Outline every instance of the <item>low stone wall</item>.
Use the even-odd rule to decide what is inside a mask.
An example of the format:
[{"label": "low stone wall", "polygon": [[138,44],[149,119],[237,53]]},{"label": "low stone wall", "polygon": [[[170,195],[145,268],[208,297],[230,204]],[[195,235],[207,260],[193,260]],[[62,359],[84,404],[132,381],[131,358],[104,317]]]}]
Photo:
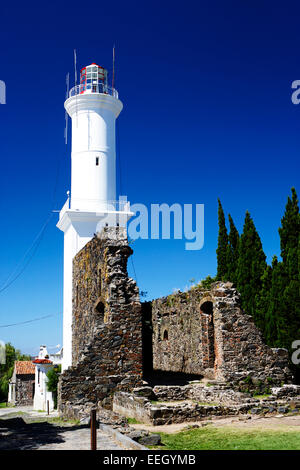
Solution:
[{"label": "low stone wall", "polygon": [[[171,401],[176,400],[174,401],[184,400],[188,399],[191,386],[189,385],[185,385],[187,386],[156,386],[153,388],[154,398],[152,399],[163,401]],[[132,392],[135,393],[135,390]]]},{"label": "low stone wall", "polygon": [[182,402],[177,404],[165,405],[164,403],[156,404],[151,403],[148,399],[124,392],[118,392],[114,394],[113,407],[113,411],[124,416],[133,418],[147,424],[157,425],[195,421],[202,419],[209,416],[221,416],[236,415],[250,411],[253,406],[251,403],[239,405],[226,406],[216,405],[202,405],[192,402]]},{"label": "low stone wall", "polygon": [[152,420],[150,414],[151,402],[147,398],[143,397],[136,396],[136,395],[124,392],[118,392],[114,394],[113,403],[113,411],[123,416],[124,416],[136,419],[138,421],[149,424],[152,424]]},{"label": "low stone wall", "polygon": [[[277,413],[284,414],[289,412],[294,413],[300,413],[300,386],[298,390],[298,395],[290,396],[289,393],[296,393],[296,389],[291,390],[288,386],[280,387],[280,391],[276,389],[278,395],[286,398],[277,400],[276,395],[271,395],[263,399],[251,398],[243,394],[239,394],[233,390],[215,390],[209,398],[206,394],[209,387],[202,387],[202,395],[200,395],[200,387],[191,386],[177,387],[170,386],[168,387],[155,387],[156,398],[164,399],[164,401],[153,403],[147,397],[139,396],[140,390],[137,394],[133,393],[119,392],[115,393],[113,403],[113,411],[121,415],[135,419],[146,424],[159,425],[196,421],[211,417],[235,416],[249,414],[255,415],[260,414],[265,415]],[[206,404],[197,402],[198,398],[191,400],[191,396],[211,399],[219,397],[219,404]],[[183,401],[171,403],[175,396],[179,396]],[[181,389],[179,395],[177,388]],[[220,395],[224,394],[223,399]]]},{"label": "low stone wall", "polygon": [[271,392],[274,397],[278,398],[295,397],[300,396],[300,385],[297,385],[287,384],[281,387],[275,387],[271,388]]},{"label": "low stone wall", "polygon": [[229,405],[249,403],[255,400],[249,394],[238,392],[232,389],[228,386],[219,385],[215,386],[206,386],[194,384],[193,385],[179,386],[154,386],[153,391],[157,400],[163,401],[182,400],[191,400],[208,403],[219,403],[223,405]]}]

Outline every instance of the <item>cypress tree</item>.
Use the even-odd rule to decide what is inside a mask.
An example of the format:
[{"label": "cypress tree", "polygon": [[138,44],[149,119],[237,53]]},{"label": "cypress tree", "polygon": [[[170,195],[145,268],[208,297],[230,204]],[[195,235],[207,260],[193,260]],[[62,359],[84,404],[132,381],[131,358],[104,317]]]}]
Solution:
[{"label": "cypress tree", "polygon": [[298,204],[298,200],[295,188],[294,187],[291,189],[292,193],[292,200],[289,196],[288,199],[284,215],[281,220],[281,226],[278,231],[279,232],[280,240],[281,256],[284,263],[287,264],[288,262],[288,257],[290,250],[297,252],[299,240],[300,229],[299,208]]},{"label": "cypress tree", "polygon": [[272,274],[271,287],[269,297],[269,305],[266,318],[266,331],[267,343],[272,347],[287,347],[289,343],[289,326],[287,322],[287,314],[286,307],[283,302],[283,294],[285,282],[285,275],[283,263],[278,261],[277,257],[274,255],[272,263]]},{"label": "cypress tree", "polygon": [[228,237],[227,230],[226,228],[224,212],[219,198],[218,201],[218,222],[219,226],[218,241],[218,246],[216,251],[217,255],[217,280],[227,280],[227,259]]},{"label": "cypress tree", "polygon": [[281,340],[284,340],[284,346],[290,349],[292,341],[300,337],[300,295],[299,266],[300,262],[299,258],[300,220],[298,200],[295,188],[292,188],[292,198],[288,197],[284,215],[281,221],[281,226],[279,229],[281,254],[282,260],[281,290],[280,309],[282,315],[284,314],[282,321],[286,326],[286,332]]},{"label": "cypress tree", "polygon": [[227,256],[227,277],[230,282],[237,283],[237,271],[239,251],[239,234],[236,228],[232,218],[230,214],[228,216],[229,220],[230,228],[228,239]]},{"label": "cypress tree", "polygon": [[261,290],[257,293],[255,301],[256,307],[256,324],[262,332],[264,336],[266,343],[270,345],[270,337],[273,332],[272,328],[268,328],[271,324],[273,319],[268,316],[268,311],[270,303],[270,293],[272,285],[272,266],[267,265],[261,279],[262,285]]},{"label": "cypress tree", "polygon": [[262,283],[261,279],[267,266],[266,261],[266,257],[263,250],[261,241],[249,212],[247,210],[245,217],[243,232],[240,239],[239,248],[239,255],[237,273],[237,287],[241,295],[242,306],[246,313],[253,316],[255,323],[258,319],[256,313],[256,306],[257,294],[262,290]]}]

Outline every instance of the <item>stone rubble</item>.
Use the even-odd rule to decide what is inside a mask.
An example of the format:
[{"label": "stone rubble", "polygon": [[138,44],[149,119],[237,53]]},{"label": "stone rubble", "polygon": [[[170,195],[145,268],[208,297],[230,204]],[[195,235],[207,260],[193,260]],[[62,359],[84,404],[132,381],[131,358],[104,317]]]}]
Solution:
[{"label": "stone rubble", "polygon": [[[208,417],[237,416],[248,414],[257,415],[267,415],[277,413],[281,414],[292,413],[300,413],[300,386],[292,386],[286,385],[282,387],[274,388],[274,394],[266,397],[256,398],[231,390],[218,390],[219,394],[215,389],[213,395],[206,395],[207,389],[213,387],[207,387],[191,385],[187,386],[157,386],[152,389],[157,401],[154,401],[141,395],[141,390],[133,390],[133,393],[119,392],[115,393],[114,397],[113,408],[116,413],[133,418],[141,422],[154,425],[159,425],[192,421],[197,421]],[[191,397],[198,397],[200,388],[204,389],[202,397],[209,396],[209,399],[219,397],[222,401],[222,393],[228,393],[227,398],[223,397],[223,401],[218,403],[200,402],[195,399],[191,400]],[[144,391],[149,397],[149,390]],[[191,393],[191,388],[195,389]]]}]

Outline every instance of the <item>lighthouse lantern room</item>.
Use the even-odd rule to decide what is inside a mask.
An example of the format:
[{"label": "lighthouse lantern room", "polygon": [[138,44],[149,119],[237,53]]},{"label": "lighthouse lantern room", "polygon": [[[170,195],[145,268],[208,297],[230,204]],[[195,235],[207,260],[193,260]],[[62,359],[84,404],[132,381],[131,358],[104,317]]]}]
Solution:
[{"label": "lighthouse lantern room", "polygon": [[96,233],[101,231],[104,226],[125,226],[129,218],[133,215],[127,198],[123,196],[116,200],[116,169],[115,130],[116,120],[123,107],[116,90],[108,85],[108,75],[107,70],[94,63],[81,69],[79,85],[75,85],[70,91],[64,105],[66,110],[72,121],[71,178],[71,194],[60,212],[57,227],[64,232],[64,286],[63,329],[63,371],[72,365],[72,263],[74,257]]},{"label": "lighthouse lantern room", "polygon": [[80,78],[81,93],[90,92],[96,92],[103,91],[105,94],[107,87],[107,70],[102,67],[96,64],[92,64],[81,69]]}]

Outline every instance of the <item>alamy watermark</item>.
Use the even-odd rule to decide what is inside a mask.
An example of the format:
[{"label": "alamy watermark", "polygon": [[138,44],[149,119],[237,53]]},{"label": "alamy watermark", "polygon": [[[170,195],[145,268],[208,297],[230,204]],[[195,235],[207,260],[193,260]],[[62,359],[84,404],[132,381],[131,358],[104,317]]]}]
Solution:
[{"label": "alamy watermark", "polygon": [[4,342],[0,340],[0,364],[5,364],[6,362],[6,349],[5,344]]},{"label": "alamy watermark", "polygon": [[300,340],[294,340],[292,344],[292,349],[296,349],[295,350],[292,355],[291,358],[292,363],[296,365],[300,364]]},{"label": "alamy watermark", "polygon": [[[144,204],[140,203],[134,203],[130,207],[126,197],[121,196],[118,202],[112,202],[105,208],[108,213],[104,220],[100,224],[106,223],[111,226],[118,224],[125,227],[129,212],[133,215],[129,220],[127,229],[129,238],[132,240],[144,239],[161,240],[185,240],[185,250],[199,250],[203,248],[204,244],[204,204],[185,204],[173,203],[171,206],[165,203],[157,204],[151,204],[149,208]],[[115,209],[119,209],[117,213]]]},{"label": "alamy watermark", "polygon": [[185,244],[185,250],[201,250],[204,244],[204,204],[196,204],[193,208],[193,204],[183,204],[175,203],[170,206],[165,203],[160,204],[151,204],[150,211],[150,215],[147,207],[143,204],[133,204],[130,209],[136,216],[129,222],[128,229],[128,234],[130,238],[134,240],[139,239],[148,239],[157,240],[159,239],[168,240],[172,238],[176,240],[189,240]]},{"label": "alamy watermark", "polygon": [[0,80],[0,104],[6,104],[6,85],[4,81]]}]

